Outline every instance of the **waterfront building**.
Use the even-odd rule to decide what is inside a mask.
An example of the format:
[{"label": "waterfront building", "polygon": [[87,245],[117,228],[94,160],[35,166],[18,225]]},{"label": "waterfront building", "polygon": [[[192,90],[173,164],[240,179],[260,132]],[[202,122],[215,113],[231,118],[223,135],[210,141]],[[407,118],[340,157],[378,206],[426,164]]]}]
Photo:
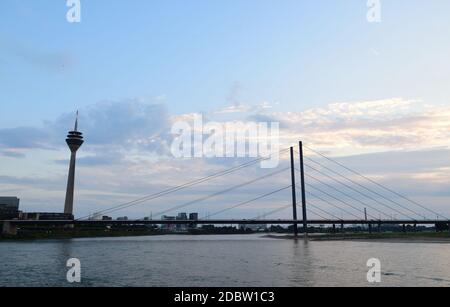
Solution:
[{"label": "waterfront building", "polygon": [[[178,213],[177,217],[175,218],[178,220],[184,221],[188,220],[188,218],[187,213]],[[177,224],[176,227],[178,231],[185,231],[187,229],[187,225],[185,224]]]},{"label": "waterfront building", "polygon": [[[198,219],[198,215],[199,217],[198,213],[190,213],[189,216],[189,220],[192,221],[197,221]],[[195,223],[190,223],[189,226],[189,228],[197,228],[198,225]]]},{"label": "waterfront building", "polygon": [[[176,229],[176,225],[174,224],[163,224],[162,226],[161,224],[161,229],[167,231],[174,231]],[[175,221],[177,218],[174,216],[168,216],[164,215],[163,217],[162,215],[162,220],[169,221]]]},{"label": "waterfront building", "polygon": [[258,232],[259,231],[265,231],[267,227],[267,225],[263,224],[242,224],[240,227],[241,230],[245,230],[250,229],[252,231]]},{"label": "waterfront building", "polygon": [[20,199],[16,197],[0,197],[0,220],[6,220],[19,218],[19,207]]},{"label": "waterfront building", "polygon": [[73,215],[69,214],[61,213],[41,212],[29,212],[25,213],[21,213],[20,218],[21,219],[23,220],[50,221],[73,220]]}]

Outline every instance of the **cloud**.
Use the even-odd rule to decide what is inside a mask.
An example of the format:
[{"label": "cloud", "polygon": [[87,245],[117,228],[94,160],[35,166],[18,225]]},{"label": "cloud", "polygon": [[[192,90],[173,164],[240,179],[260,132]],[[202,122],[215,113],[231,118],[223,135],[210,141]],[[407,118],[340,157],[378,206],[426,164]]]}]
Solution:
[{"label": "cloud", "polygon": [[[221,113],[214,112],[209,114],[189,113],[172,116],[168,115],[164,105],[147,103],[139,100],[128,100],[117,102],[105,102],[96,104],[80,110],[79,126],[85,137],[86,142],[83,148],[86,156],[80,158],[80,162],[93,165],[100,164],[105,160],[115,163],[122,163],[126,160],[136,160],[149,155],[155,158],[171,157],[170,148],[174,136],[170,132],[171,125],[177,121],[191,122],[202,114],[205,122],[212,121],[223,123],[235,123],[237,129],[240,122],[280,122],[281,147],[296,143],[300,138],[310,146],[333,155],[350,155],[384,151],[421,149],[439,146],[450,146],[450,108],[428,106],[417,101],[395,98],[384,100],[350,103],[335,103],[324,107],[308,109],[302,112],[274,112],[268,103],[254,106],[242,106],[241,112],[234,114],[232,122]],[[64,140],[68,130],[72,129],[75,114],[64,114],[55,120],[45,122],[44,127],[23,127],[0,130],[0,149],[4,156],[21,158],[29,149],[57,149],[66,147]]]},{"label": "cloud", "polygon": [[71,54],[65,51],[60,51],[38,50],[35,49],[13,40],[0,39],[0,45],[1,49],[5,51],[11,55],[32,66],[43,70],[53,72],[57,72],[69,69],[73,66],[74,60]]},{"label": "cloud", "polygon": [[445,145],[450,145],[450,107],[430,107],[415,101],[405,100],[396,98],[383,100],[354,103],[345,103],[331,104],[322,108],[315,108],[300,112],[269,113],[271,120],[276,119],[283,123],[284,130],[283,135],[288,139],[296,140],[300,137],[306,142],[313,146],[336,153],[342,152],[343,149],[348,148],[354,153],[377,150],[408,149],[421,148]]},{"label": "cloud", "polygon": [[57,191],[61,189],[62,184],[61,177],[57,177],[49,178],[43,176],[39,177],[33,177],[29,176],[25,177],[11,176],[0,175],[0,184],[9,185],[17,185],[23,188],[37,188],[41,189]]},{"label": "cloud", "polygon": [[[82,156],[77,158],[77,166],[103,166],[113,164],[117,164],[123,162],[123,156],[116,152],[109,152],[102,154],[103,153],[98,153],[94,155]],[[68,165],[70,160],[66,159],[56,159],[55,162],[62,165]]]},{"label": "cloud", "polygon": [[242,85],[241,83],[236,81],[236,83],[235,81],[231,87],[230,86],[229,92],[227,96],[227,101],[234,106],[234,107],[239,108],[240,104],[239,97],[242,91],[243,86]]},{"label": "cloud", "polygon": [[0,156],[8,157],[13,158],[25,158],[26,156],[25,154],[18,150],[13,149],[10,149],[6,150],[0,151]]},{"label": "cloud", "polygon": [[[300,112],[275,112],[268,103],[252,106],[241,105],[237,107],[233,106],[211,114],[203,115],[204,120],[213,121],[221,123],[233,121],[237,123],[241,121],[256,123],[261,122],[271,123],[277,121],[280,125],[280,136],[282,145],[286,146],[297,143],[300,139],[312,146],[335,155],[361,154],[375,151],[420,149],[438,146],[450,146],[450,107],[431,106],[415,100],[407,100],[399,98],[347,103],[334,103],[323,107],[313,108]],[[191,121],[202,114],[183,114],[172,118],[173,121],[178,120]]]},{"label": "cloud", "polygon": [[[149,104],[136,100],[129,100],[120,102],[105,102],[97,104],[80,111],[79,127],[85,134],[91,144],[98,145],[116,145],[127,144],[131,145],[151,143],[151,138],[159,135],[168,129],[168,118],[164,106],[160,104]],[[51,128],[60,131],[65,131],[69,128],[68,123],[72,124],[74,120],[74,114],[65,114],[51,124]]]},{"label": "cloud", "polygon": [[[121,152],[132,151],[138,149],[158,153],[168,152],[167,131],[169,131],[169,120],[164,105],[147,103],[137,100],[128,100],[119,102],[107,102],[99,103],[84,109],[80,110],[79,130],[83,132],[86,139],[86,148],[88,152],[101,153],[110,152],[110,156],[117,155]],[[9,152],[11,157],[16,149],[57,149],[66,147],[64,140],[68,131],[73,129],[75,114],[64,114],[53,121],[46,121],[42,127],[23,127],[7,129],[0,129],[0,145],[3,152]],[[94,162],[93,156],[89,159],[84,160]],[[24,153],[16,157],[22,157]]]},{"label": "cloud", "polygon": [[24,149],[34,149],[38,148],[43,149],[49,149],[52,147],[50,143],[49,144],[51,133],[42,128],[22,127],[6,129],[0,129],[0,146],[11,149],[19,148]]},{"label": "cloud", "polygon": [[[450,184],[448,177],[450,161],[449,137],[450,125],[450,108],[426,106],[418,102],[395,98],[377,101],[332,104],[321,108],[314,108],[300,112],[276,112],[266,104],[262,106],[245,106],[231,117],[225,117],[219,113],[204,114],[205,121],[237,121],[268,122],[280,121],[282,148],[303,139],[307,145],[331,156],[338,156],[339,161],[384,184],[395,190],[428,204],[439,212],[450,212],[444,205],[449,198]],[[169,117],[163,105],[134,100],[116,102],[102,102],[80,110],[80,129],[85,134],[86,142],[79,153],[77,176],[77,214],[83,215],[151,194],[244,163],[248,159],[173,159],[169,150],[172,139],[170,128],[173,122],[180,120],[191,122],[199,113],[181,114]],[[54,161],[54,171],[34,177],[32,171],[20,177],[12,172],[0,174],[0,193],[18,194],[27,203],[43,204],[39,199],[45,198],[53,208],[60,208],[64,198],[64,190],[67,173],[67,149],[64,141],[67,131],[73,128],[74,114],[63,114],[57,119],[45,122],[41,128],[25,127],[0,130],[0,155],[21,158],[16,167],[36,163],[36,156],[23,158],[24,153],[34,153],[33,149],[51,149],[48,160],[41,162]],[[170,197],[130,209],[126,214],[138,217],[209,194],[262,175],[264,171],[257,167],[236,173],[178,193]],[[186,209],[190,211],[213,212],[227,206],[288,185],[289,173],[260,183]],[[289,200],[289,193],[282,193],[239,212],[249,218],[267,208],[274,208]],[[314,158],[319,158],[306,150],[308,156]],[[281,164],[285,165],[287,161],[282,159]]]},{"label": "cloud", "polygon": [[433,148],[433,149],[410,151],[394,151],[356,155],[345,157],[336,158],[341,162],[354,168],[359,170],[364,173],[378,176],[387,172],[404,173],[409,171],[412,172],[419,172],[439,169],[450,166],[450,149],[446,148]]}]

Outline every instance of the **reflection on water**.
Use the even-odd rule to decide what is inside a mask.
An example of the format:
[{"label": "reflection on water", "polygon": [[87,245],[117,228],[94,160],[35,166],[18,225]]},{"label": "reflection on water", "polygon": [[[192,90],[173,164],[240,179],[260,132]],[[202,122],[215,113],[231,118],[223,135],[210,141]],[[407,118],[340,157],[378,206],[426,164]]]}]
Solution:
[{"label": "reflection on water", "polygon": [[369,258],[377,258],[381,260],[383,273],[381,286],[450,286],[450,245],[445,244],[338,242],[307,242],[302,239],[294,240],[285,240],[266,238],[261,235],[237,236],[165,236],[122,238],[80,239],[51,241],[7,242],[0,243],[0,286],[72,286],[66,282],[66,261],[70,258],[79,258],[82,266],[82,286],[216,286],[220,287],[237,286],[369,286],[366,279],[367,270],[366,263]]}]

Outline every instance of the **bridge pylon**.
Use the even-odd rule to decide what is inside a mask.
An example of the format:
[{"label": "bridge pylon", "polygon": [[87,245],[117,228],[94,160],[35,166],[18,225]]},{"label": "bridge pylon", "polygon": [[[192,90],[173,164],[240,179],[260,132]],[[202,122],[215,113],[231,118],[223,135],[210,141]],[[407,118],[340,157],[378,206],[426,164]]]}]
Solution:
[{"label": "bridge pylon", "polygon": [[299,143],[299,149],[300,169],[301,190],[302,200],[302,209],[303,225],[305,236],[309,235],[308,234],[308,228],[307,211],[305,183],[304,159],[303,150],[303,143],[301,140]]},{"label": "bridge pylon", "polygon": [[[294,147],[290,147],[290,151],[291,169],[292,192],[292,196],[293,214],[293,220],[297,222],[297,210],[296,189],[295,171],[294,152]],[[298,237],[298,226],[295,222],[293,225],[294,232],[294,236]]]}]

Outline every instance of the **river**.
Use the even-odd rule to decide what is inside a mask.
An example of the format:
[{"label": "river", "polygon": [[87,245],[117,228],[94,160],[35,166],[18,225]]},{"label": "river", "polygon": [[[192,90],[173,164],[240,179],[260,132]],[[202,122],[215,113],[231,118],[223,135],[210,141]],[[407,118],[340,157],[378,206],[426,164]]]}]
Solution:
[{"label": "river", "polygon": [[[332,241],[313,241],[278,239],[269,238],[259,235],[248,235],[192,236],[186,235],[81,239],[61,240],[0,242],[0,286],[73,286],[66,281],[67,270],[66,263],[69,258],[78,258],[81,263],[82,286],[156,286],[199,287],[214,286],[218,287],[253,286],[269,287],[278,286],[450,286],[450,244],[418,243],[399,243]],[[381,262],[381,284],[368,284],[367,279],[367,261],[371,258],[378,258]]]}]

